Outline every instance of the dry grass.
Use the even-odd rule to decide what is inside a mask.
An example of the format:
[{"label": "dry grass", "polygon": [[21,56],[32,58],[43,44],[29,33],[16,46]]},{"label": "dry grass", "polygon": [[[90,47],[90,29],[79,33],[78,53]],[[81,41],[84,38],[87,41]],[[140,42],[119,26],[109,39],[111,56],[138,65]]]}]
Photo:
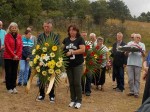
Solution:
[{"label": "dry grass", "polygon": [[97,90],[93,88],[91,96],[89,97],[83,95],[83,101],[81,109],[77,110],[73,108],[69,108],[68,105],[70,100],[69,96],[69,92],[67,92],[67,85],[63,78],[61,84],[56,89],[56,103],[54,104],[50,103],[47,95],[45,99],[45,100],[41,102],[36,102],[35,99],[38,92],[38,87],[36,87],[36,78],[34,81],[32,85],[32,87],[28,95],[25,92],[25,88],[23,87],[17,87],[17,88],[19,92],[18,94],[8,94],[5,88],[5,84],[0,83],[0,106],[1,104],[0,112],[132,112],[138,108],[140,106],[143,92],[144,83],[145,82],[141,80],[141,85],[140,96],[137,100],[133,97],[129,97],[126,95],[129,91],[127,81],[127,75],[125,75],[125,91],[122,93],[117,92],[113,90],[112,89],[112,84],[110,76],[107,74],[106,82],[105,86],[105,90],[104,92]]}]

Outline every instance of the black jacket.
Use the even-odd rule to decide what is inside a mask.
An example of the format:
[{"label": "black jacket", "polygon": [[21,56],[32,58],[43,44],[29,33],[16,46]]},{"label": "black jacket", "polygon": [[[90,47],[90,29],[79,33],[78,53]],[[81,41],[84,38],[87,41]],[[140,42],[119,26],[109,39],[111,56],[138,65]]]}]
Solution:
[{"label": "black jacket", "polygon": [[[117,51],[117,43],[116,41],[113,45],[112,51],[111,54],[112,52],[111,57],[113,57],[113,66],[124,67],[122,66],[127,64],[127,56],[125,56],[124,52]],[[120,45],[121,46],[123,46],[127,44],[122,41]]]}]

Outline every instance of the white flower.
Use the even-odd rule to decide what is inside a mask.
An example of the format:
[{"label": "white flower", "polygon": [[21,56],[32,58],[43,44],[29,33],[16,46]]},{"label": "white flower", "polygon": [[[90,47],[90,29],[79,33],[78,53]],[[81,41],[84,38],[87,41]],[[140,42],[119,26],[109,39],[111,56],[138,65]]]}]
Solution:
[{"label": "white flower", "polygon": [[33,49],[32,51],[32,55],[34,55],[36,51],[36,49]]},{"label": "white flower", "polygon": [[43,59],[46,61],[48,61],[50,58],[51,57],[46,54],[47,55],[43,56]]}]

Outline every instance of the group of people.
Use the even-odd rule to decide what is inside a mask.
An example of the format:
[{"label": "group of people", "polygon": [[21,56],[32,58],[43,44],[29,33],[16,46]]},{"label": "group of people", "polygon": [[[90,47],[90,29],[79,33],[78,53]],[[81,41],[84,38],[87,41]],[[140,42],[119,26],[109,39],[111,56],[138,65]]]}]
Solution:
[{"label": "group of people", "polygon": [[[60,43],[60,38],[58,34],[53,33],[52,28],[52,22],[46,20],[43,24],[43,33],[39,34],[36,39],[31,33],[32,29],[29,27],[27,28],[23,36],[20,35],[18,25],[14,22],[11,23],[8,28],[7,33],[2,29],[2,23],[0,20],[0,29],[1,50],[5,49],[4,50],[3,56],[6,75],[5,76],[6,83],[6,87],[9,93],[17,93],[16,84],[19,63],[20,67],[18,79],[18,85],[21,86],[22,85],[26,86],[30,73],[29,61],[32,60],[32,47],[37,44],[40,44],[48,38],[51,38],[51,35],[56,35],[55,41],[58,45],[62,44],[64,52],[67,57],[68,65],[66,68],[66,71],[68,78],[70,90],[70,94],[71,102],[69,103],[69,107],[74,107],[78,109],[81,107],[82,99],[82,93],[87,96],[91,96],[91,84],[93,83],[97,89],[104,90],[106,67],[110,66],[110,58],[112,57],[113,60],[112,65],[113,67],[112,80],[117,83],[117,87],[112,88],[119,92],[123,92],[125,88],[124,87],[124,68],[127,66],[130,91],[127,96],[133,96],[138,99],[139,95],[140,80],[142,65],[142,59],[145,55],[145,45],[141,41],[141,34],[132,34],[131,36],[132,40],[127,44],[128,46],[134,45],[140,47],[140,52],[122,52],[118,50],[118,46],[124,46],[126,45],[123,41],[123,35],[121,32],[117,33],[116,40],[112,47],[111,53],[110,57],[108,54],[109,50],[104,44],[104,39],[101,37],[96,37],[96,33],[90,33],[89,38],[87,36],[87,32],[84,31],[80,33],[78,28],[74,25],[70,25],[67,30],[68,36],[64,39],[62,43]],[[96,71],[97,71],[94,76],[91,72],[86,74],[86,82],[85,84],[82,82],[84,59],[83,53],[85,52],[85,47],[87,44],[90,45],[90,48],[98,46],[104,52],[102,56],[105,60],[101,65]],[[40,94],[37,98],[37,101],[42,101],[45,97],[45,86],[41,82],[39,88]],[[50,102],[55,102],[55,95],[54,93],[55,89],[55,85],[53,85],[52,89],[49,95]],[[147,71],[146,67],[144,71]]]}]

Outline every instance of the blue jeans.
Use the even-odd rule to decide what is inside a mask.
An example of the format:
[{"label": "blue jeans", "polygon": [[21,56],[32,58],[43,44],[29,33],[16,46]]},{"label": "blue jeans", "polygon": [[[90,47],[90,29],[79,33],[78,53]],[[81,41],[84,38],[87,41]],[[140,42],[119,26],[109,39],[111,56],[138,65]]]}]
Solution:
[{"label": "blue jeans", "polygon": [[28,79],[29,71],[29,62],[25,60],[20,60],[20,69],[19,74],[18,83],[23,83],[23,84],[27,83]]}]

